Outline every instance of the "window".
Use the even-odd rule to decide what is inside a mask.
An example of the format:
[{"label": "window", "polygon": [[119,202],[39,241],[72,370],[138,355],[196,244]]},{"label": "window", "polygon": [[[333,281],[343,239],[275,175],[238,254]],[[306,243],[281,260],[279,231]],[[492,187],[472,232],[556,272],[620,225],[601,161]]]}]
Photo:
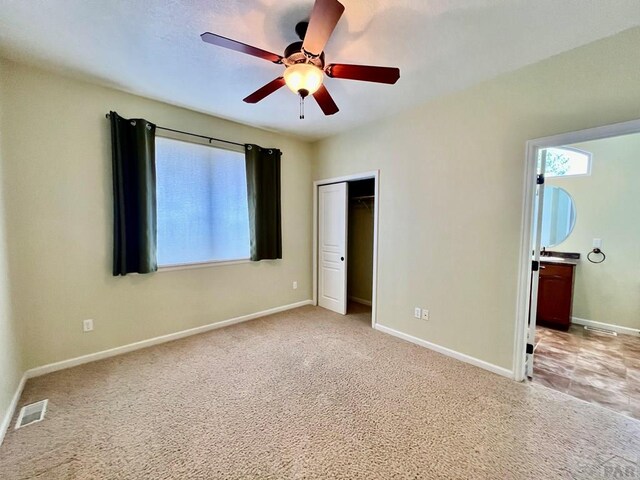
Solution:
[{"label": "window", "polygon": [[245,259],[250,258],[250,241],[245,164],[244,154],[218,148],[160,137],[156,137],[157,201],[157,221],[158,237],[157,254],[159,266],[168,266]]},{"label": "window", "polygon": [[591,163],[592,157],[591,153],[577,149],[568,147],[558,147],[554,148],[548,148],[540,152],[540,160],[542,157],[542,152],[546,152],[545,176],[550,177],[570,176],[581,175],[590,175],[591,171]]}]

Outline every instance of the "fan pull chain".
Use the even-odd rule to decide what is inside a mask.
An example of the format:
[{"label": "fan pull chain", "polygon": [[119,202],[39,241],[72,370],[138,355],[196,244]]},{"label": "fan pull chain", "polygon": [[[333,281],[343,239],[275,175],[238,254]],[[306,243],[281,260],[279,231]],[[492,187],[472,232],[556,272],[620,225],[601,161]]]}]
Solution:
[{"label": "fan pull chain", "polygon": [[301,94],[300,97],[300,119],[304,119],[305,118],[304,113],[304,98]]}]

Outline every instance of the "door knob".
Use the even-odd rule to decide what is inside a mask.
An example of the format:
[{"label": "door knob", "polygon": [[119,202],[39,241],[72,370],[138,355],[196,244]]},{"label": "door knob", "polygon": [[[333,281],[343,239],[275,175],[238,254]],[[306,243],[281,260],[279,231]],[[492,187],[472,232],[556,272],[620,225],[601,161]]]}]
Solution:
[{"label": "door knob", "polygon": [[340,261],[344,261],[344,257],[339,258],[342,260]]}]

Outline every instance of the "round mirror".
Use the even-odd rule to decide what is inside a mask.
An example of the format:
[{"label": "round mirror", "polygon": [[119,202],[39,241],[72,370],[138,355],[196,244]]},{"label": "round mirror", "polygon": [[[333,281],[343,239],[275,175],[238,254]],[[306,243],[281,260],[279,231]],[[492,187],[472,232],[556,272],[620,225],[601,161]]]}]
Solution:
[{"label": "round mirror", "polygon": [[554,186],[544,186],[544,195],[541,237],[542,238],[541,245],[546,248],[553,247],[561,243],[568,238],[574,228],[576,220],[576,210],[574,202],[572,198],[568,192],[562,188]]}]

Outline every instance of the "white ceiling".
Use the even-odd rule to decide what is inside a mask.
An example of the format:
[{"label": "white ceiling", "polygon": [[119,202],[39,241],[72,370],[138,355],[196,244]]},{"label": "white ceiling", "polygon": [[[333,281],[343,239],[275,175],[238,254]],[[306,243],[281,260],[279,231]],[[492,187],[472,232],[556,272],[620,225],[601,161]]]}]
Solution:
[{"label": "white ceiling", "polygon": [[281,74],[283,66],[203,43],[198,35],[206,30],[281,54],[287,44],[297,40],[293,26],[309,14],[314,0],[0,0],[0,54],[16,60],[41,65],[70,75],[222,117],[311,139],[321,138],[416,105],[438,96],[473,84],[640,24],[640,0],[342,0],[347,9],[325,50],[328,63],[357,63],[400,67],[400,82],[392,86],[326,78],[326,85],[342,111],[331,117],[324,117],[312,100],[307,102],[307,119],[298,120],[298,98],[285,87],[255,106],[243,103],[242,98]]}]

